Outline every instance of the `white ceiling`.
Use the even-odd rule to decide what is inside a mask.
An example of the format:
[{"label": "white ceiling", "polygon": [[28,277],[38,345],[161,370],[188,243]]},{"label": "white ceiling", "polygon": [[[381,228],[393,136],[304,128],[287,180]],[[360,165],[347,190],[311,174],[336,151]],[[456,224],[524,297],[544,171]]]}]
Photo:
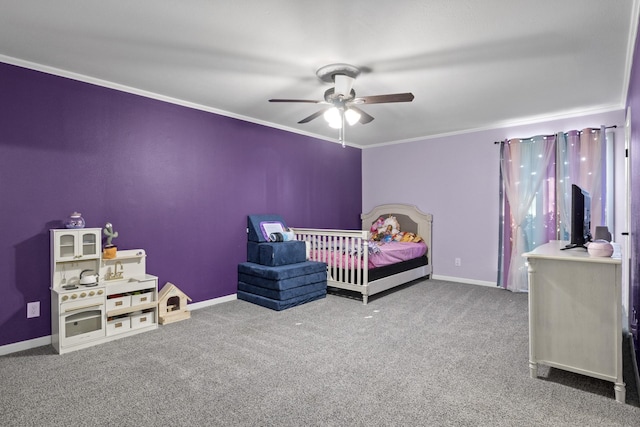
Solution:
[{"label": "white ceiling", "polygon": [[353,87],[358,96],[413,92],[414,102],[361,106],[376,120],[346,129],[347,144],[362,147],[624,108],[638,14],[638,0],[325,0],[319,1],[297,0],[133,0],[0,0],[0,62],[7,62],[141,94],[324,139],[337,140],[337,131],[328,127],[321,117],[304,125],[296,122],[320,109],[317,104],[269,103],[270,97],[321,100],[329,85],[316,78],[315,71],[326,64],[347,63],[363,68]]}]

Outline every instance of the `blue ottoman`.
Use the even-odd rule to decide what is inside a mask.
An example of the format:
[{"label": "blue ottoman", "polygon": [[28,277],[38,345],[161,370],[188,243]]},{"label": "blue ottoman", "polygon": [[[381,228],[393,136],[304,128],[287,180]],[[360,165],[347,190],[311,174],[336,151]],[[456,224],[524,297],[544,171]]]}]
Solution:
[{"label": "blue ottoman", "polygon": [[277,311],[279,311],[300,305],[326,297],[326,282],[323,290],[310,293],[297,297],[286,300],[281,300],[273,299],[259,295],[239,290],[237,294],[238,299],[253,303]]},{"label": "blue ottoman", "polygon": [[250,262],[238,264],[238,290],[237,295],[239,299],[251,302],[278,311],[326,297],[326,286],[327,272],[325,263],[310,261],[272,267]]},{"label": "blue ottoman", "polygon": [[306,247],[305,242],[301,241],[269,242],[253,242],[249,241],[247,244],[247,261],[266,266],[280,266],[304,262],[306,259]]}]

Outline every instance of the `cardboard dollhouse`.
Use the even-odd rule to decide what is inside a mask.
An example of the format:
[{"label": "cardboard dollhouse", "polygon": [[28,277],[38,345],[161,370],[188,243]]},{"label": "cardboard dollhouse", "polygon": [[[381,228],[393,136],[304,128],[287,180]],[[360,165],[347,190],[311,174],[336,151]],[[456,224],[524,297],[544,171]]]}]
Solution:
[{"label": "cardboard dollhouse", "polygon": [[163,325],[174,322],[190,318],[190,312],[187,308],[187,302],[192,300],[174,284],[167,282],[158,294],[158,311],[159,323]]}]

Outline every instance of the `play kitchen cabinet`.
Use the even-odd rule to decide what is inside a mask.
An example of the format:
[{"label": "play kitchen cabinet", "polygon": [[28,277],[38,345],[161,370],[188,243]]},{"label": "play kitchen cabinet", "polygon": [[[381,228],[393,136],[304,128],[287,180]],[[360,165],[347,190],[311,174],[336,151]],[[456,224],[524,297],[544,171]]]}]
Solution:
[{"label": "play kitchen cabinet", "polygon": [[146,275],[134,280],[121,281],[107,285],[106,305],[107,327],[106,332],[107,336],[135,332],[141,329],[157,327],[157,280],[155,276]]},{"label": "play kitchen cabinet", "polygon": [[96,259],[100,258],[101,246],[101,228],[89,228],[87,229],[61,229],[51,230],[52,238],[52,247],[55,259],[59,262],[66,261],[72,261],[80,259]]},{"label": "play kitchen cabinet", "polygon": [[51,277],[51,289],[69,289],[79,286],[83,273],[90,276],[90,273],[97,274],[100,267],[100,228],[90,228],[88,229],[56,229],[50,230]]},{"label": "play kitchen cabinet", "polygon": [[94,229],[51,230],[51,288],[52,344],[58,353],[66,353],[116,339],[156,329],[158,325],[157,292],[157,277],[146,273],[146,252],[141,249],[118,251],[116,258],[107,260],[101,258],[101,228]]}]

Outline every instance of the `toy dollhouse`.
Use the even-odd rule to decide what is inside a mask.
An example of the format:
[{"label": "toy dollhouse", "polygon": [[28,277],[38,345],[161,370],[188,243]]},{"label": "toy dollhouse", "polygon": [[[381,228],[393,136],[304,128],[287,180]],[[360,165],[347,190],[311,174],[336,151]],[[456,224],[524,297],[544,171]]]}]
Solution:
[{"label": "toy dollhouse", "polygon": [[189,297],[176,286],[168,281],[158,294],[158,311],[159,323],[163,325],[174,322],[190,318],[190,312],[187,308],[187,301],[192,301],[190,297]]}]

